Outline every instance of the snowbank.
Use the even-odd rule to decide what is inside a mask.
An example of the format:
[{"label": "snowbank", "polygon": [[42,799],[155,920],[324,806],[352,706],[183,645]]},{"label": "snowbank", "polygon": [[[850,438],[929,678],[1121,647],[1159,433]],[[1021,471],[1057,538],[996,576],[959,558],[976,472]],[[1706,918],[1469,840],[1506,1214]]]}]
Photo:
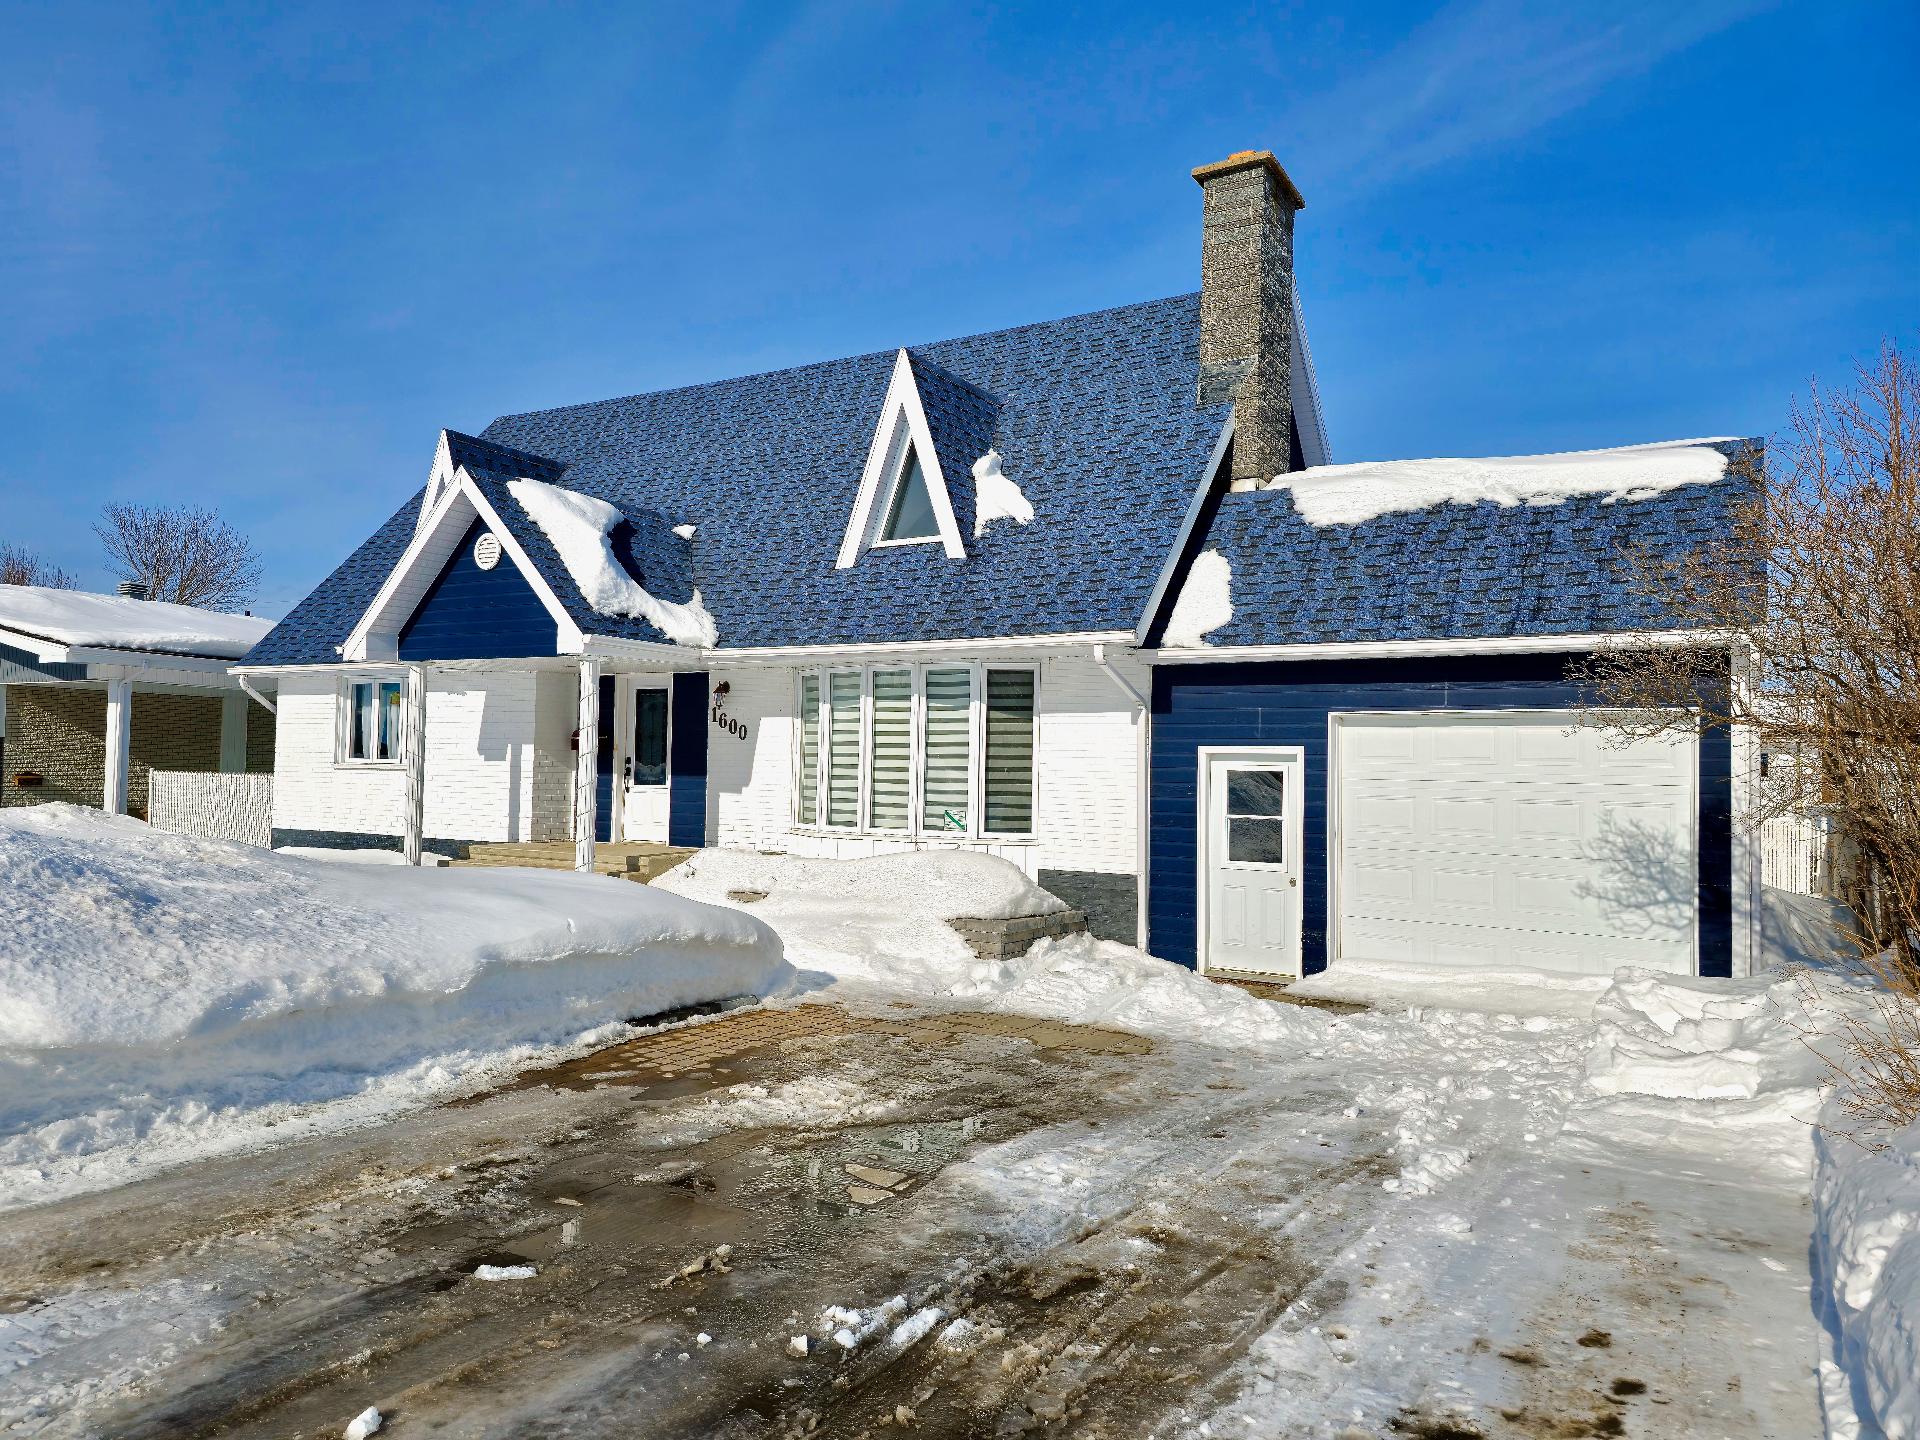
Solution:
[{"label": "snowbank", "polygon": [[0,812],[0,1110],[0,1206],[124,1178],[125,1167],[235,1148],[286,1107],[375,1096],[378,1104],[408,1103],[517,1049],[572,1040],[594,1028],[681,1005],[777,990],[790,979],[777,936],[758,921],[644,887],[565,872],[399,868],[324,864],[224,842],[192,839],[62,804]]},{"label": "snowbank", "polygon": [[715,622],[696,589],[687,603],[661,601],[633,579],[613,554],[610,537],[624,517],[616,507],[600,499],[529,478],[507,482],[510,493],[550,540],[588,605],[601,614],[646,619],[673,643],[693,647],[712,647],[718,638]]},{"label": "snowbank", "polygon": [[162,602],[32,586],[0,585],[0,628],[14,629],[61,645],[108,648],[232,659],[241,658],[274,627],[271,620]]},{"label": "snowbank", "polygon": [[1389,513],[1418,511],[1439,504],[1554,505],[1577,496],[1602,495],[1610,503],[1642,499],[1683,486],[1715,482],[1723,478],[1728,460],[1715,446],[1731,443],[1725,439],[1694,439],[1562,454],[1470,459],[1445,458],[1319,466],[1278,476],[1265,488],[1291,490],[1296,509],[1312,526],[1357,525]]},{"label": "snowbank", "polygon": [[1892,1440],[1920,1438],[1920,1121],[1890,1137],[1870,1137],[1888,1146],[1875,1152],[1845,1136],[1854,1127],[1836,1106],[1825,1114],[1826,1127],[1814,1137],[1818,1162],[1814,1190],[1814,1273],[1816,1305],[1829,1335],[1821,1368],[1829,1436],[1836,1440],[1883,1435]]},{"label": "snowbank", "polygon": [[1596,1001],[1613,983],[1611,975],[1575,975],[1522,966],[1452,967],[1382,961],[1342,960],[1338,965],[1292,984],[1292,992],[1306,997],[1342,1000],[1381,1006],[1424,1006],[1512,1016],[1560,1016],[1591,1019]]}]

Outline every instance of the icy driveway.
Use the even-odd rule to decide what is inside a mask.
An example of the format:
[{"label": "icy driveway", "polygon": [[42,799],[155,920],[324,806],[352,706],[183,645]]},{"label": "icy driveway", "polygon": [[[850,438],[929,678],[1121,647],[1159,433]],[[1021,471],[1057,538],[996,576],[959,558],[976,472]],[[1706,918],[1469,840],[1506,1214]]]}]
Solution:
[{"label": "icy driveway", "polygon": [[[1557,1136],[1580,1031],[1471,1016],[1304,1015],[1294,1053],[1259,1056],[1013,1017],[813,1007],[742,1015],[638,1040],[469,1104],[8,1217],[0,1260],[0,1431],[9,1435],[339,1435],[350,1418],[377,1404],[392,1436],[855,1435],[900,1426],[943,1435],[1806,1436],[1817,1433],[1804,1275],[1804,1199],[1741,1174]],[[480,1265],[535,1267],[533,1278],[485,1282]],[[1407,1093],[1411,1044],[1432,1082]]]}]

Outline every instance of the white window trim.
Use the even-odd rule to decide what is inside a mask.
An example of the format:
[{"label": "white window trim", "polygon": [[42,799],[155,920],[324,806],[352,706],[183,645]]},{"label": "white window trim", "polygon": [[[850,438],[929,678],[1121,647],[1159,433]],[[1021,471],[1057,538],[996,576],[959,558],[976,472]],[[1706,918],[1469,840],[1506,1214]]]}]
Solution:
[{"label": "white window trim", "polygon": [[356,758],[350,754],[353,690],[359,684],[399,684],[405,705],[407,679],[405,670],[396,668],[339,673],[335,690],[334,768],[358,771],[399,771],[405,769],[409,758],[411,727],[403,724],[399,738],[398,753],[392,759]]},{"label": "white window trim", "polygon": [[884,541],[878,537],[886,517],[886,504],[903,474],[907,444],[911,443],[919,456],[938,525],[938,539],[950,559],[966,559],[966,552],[906,349],[898,350],[893,372],[863,470],[852,513],[836,559],[836,569],[851,568],[865,550],[909,544],[933,543],[931,539]]},{"label": "white window trim", "polygon": [[[793,694],[795,707],[789,816],[792,832],[812,836],[962,844],[1032,844],[1040,838],[1037,828],[1021,832],[995,832],[982,829],[985,794],[986,672],[1020,670],[1034,676],[1032,763],[1030,773],[1030,813],[1036,825],[1041,811],[1040,774],[1043,667],[1038,663],[951,660],[808,667],[795,672]],[[932,670],[962,670],[970,672],[968,809],[969,827],[965,832],[928,828],[924,822],[926,735],[926,674]],[[880,828],[870,824],[873,750],[873,677],[876,672],[911,671],[908,825],[903,829]],[[831,719],[830,677],[837,673],[858,673],[861,677],[859,768],[856,820],[852,826],[826,823]],[[801,822],[801,787],[804,770],[803,686],[809,674],[818,680],[818,726],[814,821]]]}]

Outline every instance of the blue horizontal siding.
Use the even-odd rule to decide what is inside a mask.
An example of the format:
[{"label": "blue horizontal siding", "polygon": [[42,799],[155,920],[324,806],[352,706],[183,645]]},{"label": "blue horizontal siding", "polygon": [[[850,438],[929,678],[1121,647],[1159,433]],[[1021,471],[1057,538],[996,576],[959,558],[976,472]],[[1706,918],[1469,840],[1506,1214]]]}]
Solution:
[{"label": "blue horizontal siding", "polygon": [[557,625],[515,563],[505,553],[493,570],[482,570],[473,558],[474,544],[487,528],[475,520],[400,632],[399,657],[404,660],[443,660],[549,656],[556,653]]},{"label": "blue horizontal siding", "polygon": [[685,672],[672,675],[670,743],[668,843],[678,846],[701,847],[707,845],[708,755],[708,675],[704,672]]},{"label": "blue horizontal siding", "polygon": [[[1197,966],[1197,850],[1198,752],[1201,746],[1261,745],[1298,746],[1304,753],[1302,961],[1307,974],[1323,970],[1327,962],[1328,723],[1334,711],[1557,709],[1579,706],[1585,697],[1568,672],[1573,657],[1561,655],[1161,666],[1153,671],[1150,809],[1149,945],[1152,953],[1192,968]],[[1731,745],[1725,729],[1704,731],[1699,749],[1699,955],[1702,975],[1731,974]]]}]

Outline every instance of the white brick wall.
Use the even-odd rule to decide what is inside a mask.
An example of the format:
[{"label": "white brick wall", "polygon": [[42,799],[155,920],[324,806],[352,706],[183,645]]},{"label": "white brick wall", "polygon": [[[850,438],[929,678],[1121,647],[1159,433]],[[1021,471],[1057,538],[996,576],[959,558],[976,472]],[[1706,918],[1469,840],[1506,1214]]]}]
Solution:
[{"label": "white brick wall", "polygon": [[[1136,732],[1131,701],[1086,657],[1057,655],[1042,662],[1036,797],[1037,839],[1031,844],[988,843],[984,848],[1004,856],[1032,874],[1043,868],[1133,874],[1137,864]],[[847,858],[908,848],[907,843],[894,839],[794,834],[790,826],[797,670],[771,667],[715,669],[712,679],[730,682],[724,710],[749,726],[745,741],[710,726],[709,785],[717,844]],[[1148,682],[1145,666],[1114,660],[1144,693]]]},{"label": "white brick wall", "polygon": [[[569,673],[430,671],[427,701],[424,827],[426,836],[488,841],[564,838],[568,834],[571,714],[573,677]],[[404,824],[405,779],[400,769],[335,765],[337,675],[330,674],[284,678],[279,688],[274,827],[400,835]]]}]

